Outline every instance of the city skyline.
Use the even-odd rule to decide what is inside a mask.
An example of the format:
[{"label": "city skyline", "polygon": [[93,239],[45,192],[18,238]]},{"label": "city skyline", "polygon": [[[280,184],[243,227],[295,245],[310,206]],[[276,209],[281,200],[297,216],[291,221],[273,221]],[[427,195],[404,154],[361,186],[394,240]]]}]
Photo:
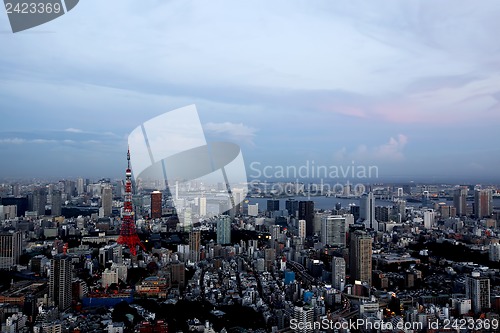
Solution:
[{"label": "city skyline", "polygon": [[[373,165],[378,167],[379,178],[364,181],[496,182],[500,180],[496,168],[500,161],[496,143],[499,138],[497,130],[500,68],[495,32],[500,4],[486,0],[480,8],[466,1],[448,1],[430,5],[420,1],[375,3],[353,2],[252,2],[252,6],[224,1],[150,4],[146,9],[131,3],[85,1],[65,16],[29,31],[13,34],[2,33],[4,51],[0,57],[0,111],[0,154],[5,162],[0,167],[0,178],[51,178],[102,177],[121,178],[127,136],[138,124],[174,108],[196,104],[208,141],[233,141],[242,147],[247,168],[255,161],[264,166],[300,166],[309,160],[325,166]],[[7,15],[1,15],[0,31],[10,30]]]}]

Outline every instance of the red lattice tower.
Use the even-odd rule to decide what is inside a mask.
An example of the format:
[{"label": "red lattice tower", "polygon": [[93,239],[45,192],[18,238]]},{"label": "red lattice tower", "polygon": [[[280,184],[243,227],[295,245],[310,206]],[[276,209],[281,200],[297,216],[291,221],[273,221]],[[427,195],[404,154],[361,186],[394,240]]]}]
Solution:
[{"label": "red lattice tower", "polygon": [[145,251],[145,247],[140,240],[137,234],[136,227],[134,220],[134,215],[132,201],[132,184],[131,177],[132,175],[130,167],[130,152],[128,149],[127,156],[128,166],[126,172],[125,192],[124,209],[122,222],[119,239],[116,241],[120,244],[127,246],[134,257],[137,253],[136,247],[139,246]]}]

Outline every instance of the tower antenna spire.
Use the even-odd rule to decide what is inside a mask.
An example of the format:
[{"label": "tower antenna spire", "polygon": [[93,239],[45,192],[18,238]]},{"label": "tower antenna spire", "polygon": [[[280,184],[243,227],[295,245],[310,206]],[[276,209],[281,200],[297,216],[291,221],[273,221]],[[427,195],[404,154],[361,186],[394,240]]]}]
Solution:
[{"label": "tower antenna spire", "polygon": [[139,246],[145,251],[145,247],[140,240],[137,234],[136,227],[134,219],[134,214],[132,202],[132,183],[131,179],[132,173],[130,167],[130,150],[128,146],[127,155],[127,166],[126,173],[125,190],[124,209],[122,223],[120,231],[120,235],[117,242],[128,247],[132,255],[135,256],[137,252],[137,246]]}]

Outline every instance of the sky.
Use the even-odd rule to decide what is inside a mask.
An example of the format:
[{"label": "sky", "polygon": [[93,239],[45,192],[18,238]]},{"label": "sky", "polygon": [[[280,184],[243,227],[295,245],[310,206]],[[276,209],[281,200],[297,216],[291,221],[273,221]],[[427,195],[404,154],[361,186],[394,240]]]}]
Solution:
[{"label": "sky", "polygon": [[499,181],[500,149],[500,38],[500,2],[485,0],[479,5],[473,1],[453,0],[438,1],[390,0],[383,1],[331,0],[174,1],[84,0],[68,13],[48,23],[23,32],[12,34],[5,10],[0,12],[0,179],[52,177],[123,178],[128,135],[141,123],[171,110],[195,103],[208,141],[227,141],[239,144],[248,170],[252,162],[260,167],[299,166],[312,162],[324,166],[377,166],[379,178],[368,181],[416,180],[470,182]]}]

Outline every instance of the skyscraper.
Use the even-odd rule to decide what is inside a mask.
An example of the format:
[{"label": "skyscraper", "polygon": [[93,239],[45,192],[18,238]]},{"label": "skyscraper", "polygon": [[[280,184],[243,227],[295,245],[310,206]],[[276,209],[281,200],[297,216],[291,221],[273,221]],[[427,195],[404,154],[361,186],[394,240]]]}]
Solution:
[{"label": "skyscraper", "polygon": [[62,200],[61,193],[59,190],[55,190],[52,192],[51,201],[51,215],[54,216],[60,216],[62,212]]},{"label": "skyscraper", "polygon": [[306,236],[313,236],[314,232],[314,224],[313,226],[314,218],[314,202],[312,201],[300,201],[299,204],[299,217],[298,215],[299,220],[305,220],[306,222]]},{"label": "skyscraper", "polygon": [[112,214],[112,198],[113,200],[112,193],[112,188],[108,187],[104,187],[102,190],[101,207],[102,207],[103,217],[110,217]]},{"label": "skyscraper", "polygon": [[363,195],[360,199],[360,218],[364,220],[365,227],[378,231],[378,223],[375,218],[375,200],[374,196],[372,192]]},{"label": "skyscraper", "polygon": [[77,194],[80,195],[81,195],[86,192],[85,185],[85,179],[81,178],[79,178],[78,177],[76,186],[77,190]]},{"label": "skyscraper", "polygon": [[467,203],[466,205],[467,195],[467,187],[464,186],[459,188],[455,190],[454,195],[454,205],[456,209],[456,212],[458,216],[462,216],[467,215],[467,209],[466,211]]},{"label": "skyscraper", "polygon": [[151,218],[156,219],[161,218],[162,212],[162,193],[159,191],[153,191],[151,194]]},{"label": "skyscraper", "polygon": [[246,193],[244,189],[238,188],[232,188],[231,191],[232,201],[234,201],[230,204],[235,206],[232,210],[236,216],[243,212],[243,207],[242,202],[244,201],[244,197]]},{"label": "skyscraper", "polygon": [[51,264],[49,280],[49,296],[56,306],[63,311],[70,307],[72,298],[72,269],[71,258],[66,255],[57,255],[51,260]]},{"label": "skyscraper", "polygon": [[32,205],[31,210],[37,212],[37,216],[38,214],[40,216],[45,215],[45,206],[47,203],[47,195],[45,189],[46,188],[38,188],[34,190],[32,198]]},{"label": "skyscraper", "polygon": [[354,232],[351,236],[350,246],[349,253],[349,259],[351,274],[351,278],[354,280],[358,280],[362,282],[366,282],[371,286],[372,268],[372,238],[365,232],[359,230]]},{"label": "skyscraper", "polygon": [[268,199],[270,200],[267,200],[267,210],[268,212],[272,212],[280,210],[280,204],[279,200],[272,199]]},{"label": "skyscraper", "polygon": [[333,256],[331,265],[332,267],[332,286],[336,289],[342,291],[344,288],[346,281],[345,282],[346,276],[346,264],[344,258],[340,257],[334,257]]},{"label": "skyscraper", "polygon": [[285,200],[285,208],[290,216],[296,216],[299,208],[299,202],[292,198]]},{"label": "skyscraper", "polygon": [[427,229],[431,229],[434,224],[435,218],[435,212],[432,210],[428,210],[424,212],[424,227]]},{"label": "skyscraper", "polygon": [[222,215],[218,218],[217,223],[217,243],[222,245],[223,244],[230,244],[231,242],[231,217],[226,215]]},{"label": "skyscraper", "polygon": [[193,262],[197,263],[200,259],[200,252],[201,232],[197,230],[195,231],[191,231],[189,239],[190,260]]},{"label": "skyscraper", "polygon": [[18,231],[13,233],[9,232],[4,232],[0,233],[0,269],[10,270],[12,266],[19,263],[19,258],[22,252],[22,233]]},{"label": "skyscraper", "polygon": [[466,297],[471,299],[472,303],[472,310],[477,314],[483,310],[491,307],[490,298],[490,279],[485,277],[481,277],[480,272],[475,271],[471,273],[471,275],[466,277],[466,281],[465,285],[466,289]]},{"label": "skyscraper", "polygon": [[474,194],[474,215],[478,218],[488,217],[492,215],[493,202],[492,201],[492,191],[489,189],[483,189],[481,190],[476,190]]},{"label": "skyscraper", "polygon": [[331,215],[327,216],[323,216],[321,224],[321,240],[324,245],[336,246],[340,246],[345,247],[346,243],[346,238],[345,217],[338,215]]},{"label": "skyscraper", "polygon": [[207,201],[206,197],[201,197],[199,200],[199,215],[203,217],[204,216],[206,216],[207,212]]}]

